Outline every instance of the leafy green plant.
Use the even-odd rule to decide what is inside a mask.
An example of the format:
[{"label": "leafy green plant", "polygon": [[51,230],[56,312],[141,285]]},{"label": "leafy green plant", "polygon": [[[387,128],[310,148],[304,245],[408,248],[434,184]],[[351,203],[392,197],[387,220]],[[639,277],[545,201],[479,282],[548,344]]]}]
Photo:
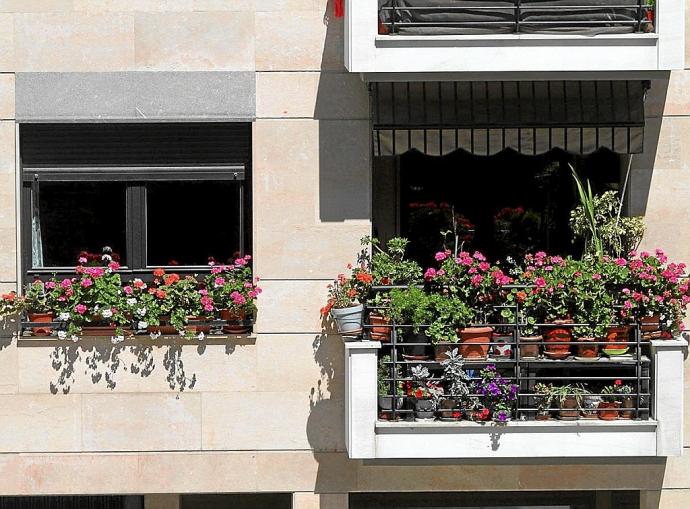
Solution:
[{"label": "leafy green plant", "polygon": [[555,396],[554,392],[554,388],[552,384],[536,383],[533,389],[533,393],[535,398],[538,414],[543,415],[548,414],[550,408],[552,407]]},{"label": "leafy green plant", "polygon": [[470,377],[464,369],[464,360],[458,353],[458,349],[455,348],[445,353],[449,358],[441,362],[443,369],[443,378],[447,392],[454,399],[459,402],[467,399],[470,393]]},{"label": "leafy green plant", "polygon": [[395,323],[405,325],[415,325],[412,329],[415,333],[419,331],[419,325],[425,325],[430,323],[432,318],[432,299],[423,289],[416,287],[411,287],[403,289],[394,289],[390,291],[389,298],[389,308],[388,313],[390,317]]},{"label": "leafy green plant", "polygon": [[565,385],[552,387],[552,394],[554,399],[561,405],[569,398],[575,398],[578,408],[582,408],[584,396],[591,393],[580,384],[572,385],[569,384]]},{"label": "leafy green plant", "polygon": [[397,237],[390,239],[386,245],[385,249],[381,248],[379,239],[368,237],[361,238],[361,245],[365,247],[371,246],[371,255],[370,268],[374,285],[412,285],[421,283],[422,279],[422,269],[416,261],[406,259],[406,252],[409,242],[406,238]]},{"label": "leafy green plant", "polygon": [[606,334],[606,330],[614,321],[614,302],[612,293],[604,280],[605,268],[605,263],[596,258],[588,257],[581,261],[570,260],[577,270],[573,273],[573,279],[571,283],[574,295],[573,317],[576,323],[583,324],[572,328],[576,337],[586,337],[603,338]]},{"label": "leafy green plant", "polygon": [[621,379],[616,379],[613,384],[603,387],[601,391],[603,401],[608,402],[608,403],[621,402],[628,396],[632,394],[632,387],[623,383]]},{"label": "leafy green plant", "polygon": [[[391,374],[392,368],[391,359],[390,355],[384,355],[379,358],[378,367],[377,385],[378,389],[378,395],[383,396],[390,395],[393,382],[384,380],[387,378],[392,378]],[[398,397],[404,394],[402,386],[402,382],[398,381],[395,393]],[[399,365],[396,365],[396,376],[398,379],[402,378]]]},{"label": "leafy green plant", "polygon": [[576,184],[583,216],[587,231],[587,235],[584,236],[585,248],[585,252],[601,257],[604,253],[603,245],[599,231],[595,211],[595,204],[590,182],[586,179],[586,189],[574,168],[570,166],[573,178]]},{"label": "leafy green plant", "polygon": [[470,307],[460,298],[436,293],[429,296],[432,318],[431,326],[426,330],[426,335],[430,337],[434,343],[450,342],[452,343],[458,341],[456,329],[465,327],[472,322],[474,313]]}]

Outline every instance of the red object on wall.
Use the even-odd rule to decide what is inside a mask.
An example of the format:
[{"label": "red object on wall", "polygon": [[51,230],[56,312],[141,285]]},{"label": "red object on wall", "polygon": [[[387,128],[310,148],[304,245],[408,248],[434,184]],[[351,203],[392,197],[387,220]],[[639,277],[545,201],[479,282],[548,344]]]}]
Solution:
[{"label": "red object on wall", "polygon": [[335,17],[339,18],[344,16],[344,0],[334,0],[334,5]]}]

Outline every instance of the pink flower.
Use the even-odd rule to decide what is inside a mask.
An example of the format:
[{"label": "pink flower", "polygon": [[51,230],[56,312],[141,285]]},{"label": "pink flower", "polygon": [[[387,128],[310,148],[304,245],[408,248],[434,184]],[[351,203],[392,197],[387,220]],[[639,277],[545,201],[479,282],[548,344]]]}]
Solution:
[{"label": "pink flower", "polygon": [[225,279],[221,277],[216,277],[214,280],[214,285],[217,287],[221,286],[225,284]]},{"label": "pink flower", "polygon": [[207,296],[208,295],[208,291],[205,289],[200,289],[198,292],[199,294],[203,296]]},{"label": "pink flower", "polygon": [[485,272],[490,269],[490,265],[489,263],[484,261],[479,264],[480,271],[481,270]]},{"label": "pink flower", "polygon": [[232,292],[230,296],[234,304],[238,305],[242,305],[246,303],[246,301],[245,297],[240,294],[239,292],[235,291],[236,292]]},{"label": "pink flower", "polygon": [[[258,296],[259,291],[258,293],[256,290],[251,290],[248,292],[248,296],[252,299],[256,299]],[[690,300],[690,297],[689,298]]]},{"label": "pink flower", "polygon": [[77,304],[75,307],[75,311],[80,314],[83,315],[87,310],[87,306],[86,306],[83,304]]},{"label": "pink flower", "polygon": [[535,284],[537,288],[543,288],[546,286],[546,282],[544,278],[542,277],[537,277],[535,280]]},{"label": "pink flower", "polygon": [[118,270],[120,268],[120,264],[119,263],[115,261],[111,261],[108,265],[109,268],[114,271]]},{"label": "pink flower", "polygon": [[560,265],[564,262],[563,258],[559,256],[554,256],[550,259],[553,264]]},{"label": "pink flower", "polygon": [[644,251],[640,253],[640,257],[643,258],[649,258],[651,253]]},{"label": "pink flower", "polygon": [[81,286],[85,288],[87,288],[93,285],[93,281],[91,279],[87,278],[86,278],[81,281]]},{"label": "pink flower", "polygon": [[425,281],[426,280],[432,280],[436,275],[437,274],[435,269],[433,268],[428,268],[424,274]]},{"label": "pink flower", "polygon": [[435,260],[438,261],[442,261],[446,259],[447,257],[447,253],[445,252],[437,252],[435,255]]},{"label": "pink flower", "polygon": [[631,293],[630,289],[628,288],[623,288],[622,290],[623,294],[628,295]]},{"label": "pink flower", "polygon": [[627,261],[623,258],[619,258],[621,257],[615,259],[615,263],[618,267],[619,266],[623,267],[627,265]]},{"label": "pink flower", "polygon": [[247,264],[247,260],[244,258],[239,258],[235,260],[235,264],[237,267],[246,266]]},{"label": "pink flower", "polygon": [[476,275],[471,278],[471,284],[476,287],[482,284],[483,278],[481,275]]},{"label": "pink flower", "polygon": [[549,272],[553,271],[553,267],[552,265],[548,265],[543,269]]},{"label": "pink flower", "polygon": [[78,258],[78,262],[81,264],[87,263],[87,258],[82,256]]},{"label": "pink flower", "polygon": [[539,251],[534,255],[536,259],[542,259],[546,257],[547,256],[545,252],[541,251]]},{"label": "pink flower", "polygon": [[55,282],[51,281],[47,281],[45,284],[45,288],[50,290],[55,289],[56,285]]},{"label": "pink flower", "polygon": [[253,288],[253,284],[249,282],[246,282],[243,284],[244,288],[245,288],[250,289],[248,288]]},{"label": "pink flower", "polygon": [[600,274],[596,273],[592,275],[592,279],[595,280],[601,280],[602,278],[602,276]]},{"label": "pink flower", "polygon": [[624,307],[627,311],[628,310],[632,309],[633,305],[632,304],[629,300],[626,300],[624,303]]},{"label": "pink flower", "polygon": [[484,255],[478,251],[475,251],[473,255],[473,257],[477,260],[481,262],[486,261],[486,259]]},{"label": "pink flower", "polygon": [[133,292],[133,290],[131,286],[124,286],[123,288],[123,292],[127,295],[131,295]]},{"label": "pink flower", "polygon": [[72,281],[69,279],[63,279],[63,280],[61,283],[62,288],[70,288],[72,284]]}]

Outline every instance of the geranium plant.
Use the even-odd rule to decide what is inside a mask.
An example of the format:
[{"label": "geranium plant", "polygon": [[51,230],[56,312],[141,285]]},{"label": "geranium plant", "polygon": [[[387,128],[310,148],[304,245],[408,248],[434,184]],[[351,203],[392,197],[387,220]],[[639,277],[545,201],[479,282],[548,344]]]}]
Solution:
[{"label": "geranium plant", "polygon": [[11,315],[20,313],[24,308],[24,299],[20,296],[14,291],[11,292],[0,294],[0,318]]},{"label": "geranium plant", "polygon": [[602,388],[601,394],[604,401],[609,403],[622,402],[626,397],[631,395],[633,391],[629,385],[624,384],[622,380],[616,379],[613,383]]},{"label": "geranium plant", "polygon": [[244,320],[250,317],[254,317],[257,309],[256,300],[261,291],[258,285],[258,279],[254,278],[251,268],[248,263],[251,258],[247,256],[236,259],[234,263],[229,265],[212,265],[210,274],[205,279],[205,286],[208,291],[208,295],[212,300],[215,307],[221,314],[221,318],[231,320]]},{"label": "geranium plant", "polygon": [[213,315],[214,309],[214,303],[207,289],[201,287],[197,279],[191,275],[182,277],[176,273],[167,273],[162,269],[157,269],[153,271],[154,279],[153,284],[148,289],[148,293],[156,298],[156,305],[161,315],[169,317],[169,322],[179,333],[184,335],[190,318],[199,318]]},{"label": "geranium plant", "polygon": [[604,338],[608,328],[614,321],[613,297],[603,279],[605,270],[603,263],[594,257],[589,257],[580,262],[568,261],[577,269],[573,272],[572,289],[574,294],[573,303],[573,318],[579,325],[573,328],[574,335],[581,338]]}]

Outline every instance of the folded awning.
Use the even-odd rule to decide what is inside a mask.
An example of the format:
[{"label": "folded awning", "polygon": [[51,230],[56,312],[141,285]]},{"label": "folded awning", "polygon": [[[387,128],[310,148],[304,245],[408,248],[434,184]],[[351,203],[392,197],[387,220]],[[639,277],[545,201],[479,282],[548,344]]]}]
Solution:
[{"label": "folded awning", "polygon": [[442,155],[461,149],[480,155],[492,155],[509,147],[528,156],[543,153],[555,148],[585,154],[604,147],[621,154],[640,153],[643,149],[644,119],[644,97],[649,83],[644,81],[578,81],[450,82],[376,82],[371,84],[374,152],[378,156],[397,155],[415,149],[429,155]]}]

